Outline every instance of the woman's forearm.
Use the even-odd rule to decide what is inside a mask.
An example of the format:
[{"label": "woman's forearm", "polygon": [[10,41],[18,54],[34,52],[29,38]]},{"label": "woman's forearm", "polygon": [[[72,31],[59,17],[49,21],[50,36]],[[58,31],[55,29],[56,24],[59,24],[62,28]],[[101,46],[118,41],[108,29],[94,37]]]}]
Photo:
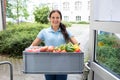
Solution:
[{"label": "woman's forearm", "polygon": [[32,43],[30,46],[38,46],[40,44],[41,40],[38,38],[36,38]]}]

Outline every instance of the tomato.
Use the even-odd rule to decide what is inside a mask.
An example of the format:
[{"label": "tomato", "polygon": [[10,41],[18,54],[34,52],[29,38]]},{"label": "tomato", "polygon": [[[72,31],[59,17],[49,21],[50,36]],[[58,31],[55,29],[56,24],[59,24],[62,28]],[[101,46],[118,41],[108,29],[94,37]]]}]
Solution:
[{"label": "tomato", "polygon": [[40,52],[46,52],[48,48],[48,46],[44,46],[40,48]]},{"label": "tomato", "polygon": [[33,49],[32,52],[40,52],[40,50],[38,49]]},{"label": "tomato", "polygon": [[48,46],[47,52],[53,52],[54,48],[54,46]]},{"label": "tomato", "polygon": [[53,50],[53,53],[56,53],[56,50]]},{"label": "tomato", "polygon": [[80,52],[81,50],[80,49],[76,49],[75,52]]},{"label": "tomato", "polygon": [[26,49],[26,52],[32,52],[34,50],[30,49]]}]

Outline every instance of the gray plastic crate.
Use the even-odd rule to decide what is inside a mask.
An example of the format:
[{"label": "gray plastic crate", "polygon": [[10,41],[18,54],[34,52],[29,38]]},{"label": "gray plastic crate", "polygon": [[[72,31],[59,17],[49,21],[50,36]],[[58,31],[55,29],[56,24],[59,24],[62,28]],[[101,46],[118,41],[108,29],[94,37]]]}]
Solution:
[{"label": "gray plastic crate", "polygon": [[76,74],[80,73],[79,74],[83,72],[84,58],[84,53],[80,52],[82,53],[48,53],[44,52],[38,53],[30,53],[23,51],[23,72],[26,74]]}]

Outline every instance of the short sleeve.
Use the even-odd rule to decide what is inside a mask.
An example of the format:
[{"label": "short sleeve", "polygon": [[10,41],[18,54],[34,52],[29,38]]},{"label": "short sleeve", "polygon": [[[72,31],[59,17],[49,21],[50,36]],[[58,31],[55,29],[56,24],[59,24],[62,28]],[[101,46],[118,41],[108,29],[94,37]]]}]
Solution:
[{"label": "short sleeve", "polygon": [[44,40],[44,32],[45,30],[44,29],[42,30],[38,33],[37,38],[42,39],[40,40]]},{"label": "short sleeve", "polygon": [[74,36],[72,33],[73,32],[71,32],[68,30],[67,30],[69,37],[70,38]]}]

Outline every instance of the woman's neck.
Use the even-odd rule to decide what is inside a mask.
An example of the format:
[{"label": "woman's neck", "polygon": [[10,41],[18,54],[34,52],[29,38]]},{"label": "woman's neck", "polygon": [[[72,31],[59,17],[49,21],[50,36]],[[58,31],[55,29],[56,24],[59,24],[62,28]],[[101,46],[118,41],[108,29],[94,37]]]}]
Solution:
[{"label": "woman's neck", "polygon": [[56,26],[52,26],[52,28],[55,32],[56,31],[60,28]]}]

